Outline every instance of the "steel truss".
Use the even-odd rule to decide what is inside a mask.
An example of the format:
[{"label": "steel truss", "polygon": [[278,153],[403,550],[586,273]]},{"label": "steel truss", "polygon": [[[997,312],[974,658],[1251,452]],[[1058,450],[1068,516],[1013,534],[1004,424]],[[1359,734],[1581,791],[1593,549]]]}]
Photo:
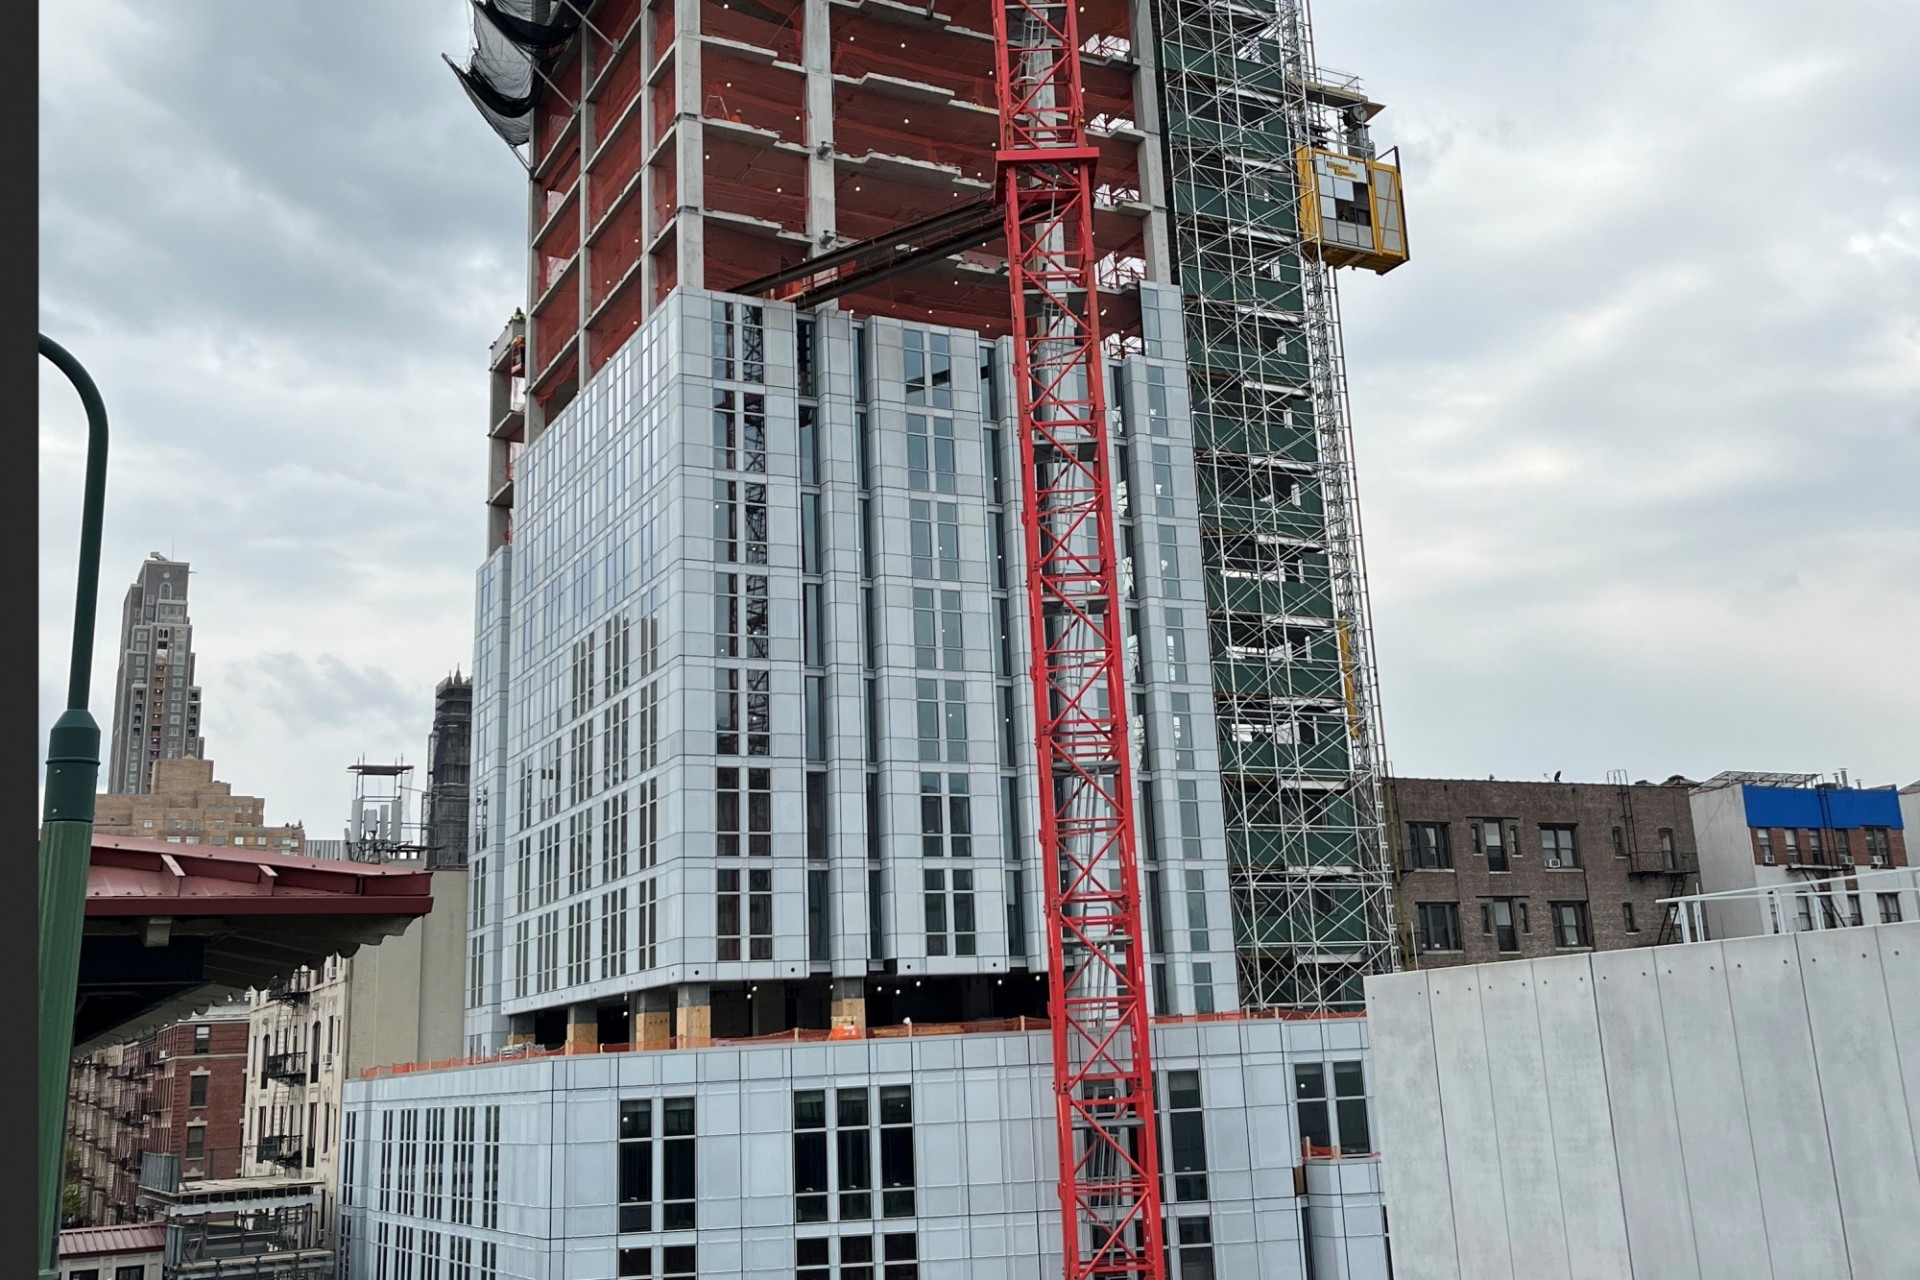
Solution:
[{"label": "steel truss", "polygon": [[1174,245],[1182,282],[1207,567],[1214,578],[1210,623],[1242,1004],[1247,1007],[1354,1008],[1362,1001],[1361,976],[1393,968],[1392,880],[1383,823],[1381,738],[1359,515],[1356,503],[1337,289],[1329,268],[1302,250],[1294,152],[1303,145],[1367,145],[1356,121],[1342,121],[1331,105],[1359,97],[1350,83],[1328,87],[1315,63],[1306,0],[1157,0],[1156,15],[1164,89]]},{"label": "steel truss", "polygon": [[1074,6],[1061,0],[1006,0],[994,8],[1001,139],[998,161],[1011,285],[1013,376],[1020,425],[1040,801],[1065,1268],[1068,1280],[1104,1277],[1159,1280],[1164,1273],[1155,1115],[1123,674],[1125,650],[1104,396],[1091,215],[1096,150],[1087,143]]}]

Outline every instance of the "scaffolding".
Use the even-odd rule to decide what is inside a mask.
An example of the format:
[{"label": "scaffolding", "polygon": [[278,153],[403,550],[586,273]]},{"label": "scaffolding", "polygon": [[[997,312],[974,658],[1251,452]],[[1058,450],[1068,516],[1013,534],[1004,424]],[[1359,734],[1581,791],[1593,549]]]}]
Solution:
[{"label": "scaffolding", "polygon": [[1328,1011],[1362,1006],[1361,977],[1394,968],[1392,879],[1383,823],[1381,727],[1352,455],[1337,289],[1329,262],[1299,231],[1307,223],[1297,155],[1307,149],[1373,158],[1365,124],[1377,110],[1351,78],[1323,75],[1315,64],[1306,0],[1156,0],[1173,242],[1182,287],[1208,583],[1211,642],[1242,1005]]},{"label": "scaffolding", "polygon": [[362,761],[348,767],[355,779],[355,793],[346,840],[347,857],[354,861],[376,863],[423,858],[428,851],[418,823],[408,822],[407,815],[415,810],[417,790],[410,785],[413,766],[402,763],[372,764]]}]

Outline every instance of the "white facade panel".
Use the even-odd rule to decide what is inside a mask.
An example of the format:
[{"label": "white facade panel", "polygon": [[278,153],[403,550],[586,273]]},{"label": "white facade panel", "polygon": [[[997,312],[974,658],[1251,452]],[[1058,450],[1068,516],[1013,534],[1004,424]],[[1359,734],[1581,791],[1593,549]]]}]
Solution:
[{"label": "white facade panel", "polygon": [[[389,1278],[397,1272],[397,1228],[459,1233],[498,1247],[499,1280],[612,1280],[620,1249],[694,1246],[701,1275],[790,1278],[800,1238],[911,1235],[924,1280],[1047,1280],[1059,1273],[1059,1213],[1048,1036],[1034,1032],[564,1056],[354,1081],[347,1094],[356,1148],[346,1175],[350,1280],[379,1276],[383,1226]],[[1293,1194],[1299,1126],[1279,1117],[1271,1142],[1249,1143],[1242,1100],[1284,1108],[1296,1064],[1366,1061],[1362,1047],[1288,1049],[1291,1024],[1275,1020],[1175,1028],[1189,1051],[1156,1053],[1164,1101],[1167,1073],[1192,1071],[1200,1077],[1206,1186],[1199,1195],[1172,1193],[1166,1206],[1169,1244],[1176,1257],[1196,1233],[1216,1276],[1292,1280],[1386,1280],[1387,1263],[1381,1188],[1374,1156],[1315,1161],[1308,1165],[1308,1196]],[[881,1185],[874,1187],[873,1216],[801,1220],[796,1199],[795,1093],[810,1090],[867,1092],[902,1083],[911,1087],[912,1212],[884,1217]],[[666,1231],[657,1210],[647,1231],[620,1229],[621,1102],[693,1097],[697,1223],[693,1229]],[[404,1165],[398,1143],[380,1138],[397,1111],[472,1110],[482,1140],[473,1158],[474,1207],[459,1219],[460,1159]],[[440,1217],[424,1217],[427,1187],[447,1188]],[[486,1150],[487,1117],[498,1113],[498,1154]],[[663,1108],[655,1106],[651,1142],[659,1146]],[[1253,1194],[1255,1185],[1285,1187],[1282,1194]],[[869,1115],[886,1126],[884,1106]]]},{"label": "white facade panel", "polygon": [[1429,992],[1439,1085],[1446,1104],[1446,1162],[1456,1229],[1456,1241],[1461,1275],[1489,1280],[1511,1280],[1514,1275],[1509,1248],[1508,1205],[1502,1188],[1500,1140],[1480,999],[1481,972],[1464,968],[1434,973]]},{"label": "white facade panel", "polygon": [[[1420,1278],[1508,1274],[1589,1277],[1911,1277],[1920,1254],[1920,1179],[1911,1091],[1920,1039],[1920,921],[1369,978],[1368,993],[1383,1167],[1400,1275]],[[1540,1189],[1549,1175],[1528,1128],[1547,1129],[1558,1205]],[[1448,1177],[1435,1176],[1436,1152],[1444,1151]]]},{"label": "white facade panel", "polygon": [[1515,1263],[1517,1273],[1543,1280],[1565,1280],[1570,1274],[1551,1114],[1548,1102],[1545,1058],[1533,1029],[1538,1026],[1533,969],[1525,965],[1487,966],[1479,972],[1482,1018],[1488,1043],[1521,1045],[1518,1052],[1488,1055],[1500,1156],[1501,1181],[1514,1237],[1537,1241],[1537,1249]]}]

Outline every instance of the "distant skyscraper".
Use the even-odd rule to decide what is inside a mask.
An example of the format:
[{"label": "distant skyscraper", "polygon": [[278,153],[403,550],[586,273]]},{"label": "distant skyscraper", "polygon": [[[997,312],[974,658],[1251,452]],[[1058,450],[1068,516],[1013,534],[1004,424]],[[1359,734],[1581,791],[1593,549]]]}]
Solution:
[{"label": "distant skyscraper", "polygon": [[116,794],[145,794],[150,790],[153,762],[166,759],[205,757],[204,739],[200,734],[201,690],[194,682],[194,657],[187,601],[190,569],[186,562],[173,561],[155,552],[142,566],[124,601],[109,764],[109,792]]},{"label": "distant skyscraper", "polygon": [[429,867],[465,866],[469,850],[469,783],[471,759],[472,683],[457,672],[437,685],[433,725],[429,743],[428,784],[423,803],[422,823]]}]

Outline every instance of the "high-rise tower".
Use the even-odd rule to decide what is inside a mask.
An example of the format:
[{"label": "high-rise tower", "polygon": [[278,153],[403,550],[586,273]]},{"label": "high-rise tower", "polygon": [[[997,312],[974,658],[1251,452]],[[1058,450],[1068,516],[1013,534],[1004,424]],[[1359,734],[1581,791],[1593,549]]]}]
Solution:
[{"label": "high-rise tower", "polygon": [[470,801],[472,682],[457,672],[437,685],[433,723],[428,752],[428,784],[422,799],[422,827],[428,867],[466,866],[470,847]]},{"label": "high-rise tower", "polygon": [[[626,1274],[882,1275],[1059,1274],[1060,1172],[1045,1017],[1047,964],[1033,694],[1029,607],[1023,439],[1013,392],[1007,260],[995,209],[994,0],[911,6],[884,0],[620,0],[588,6],[487,0],[462,82],[529,169],[529,304],[493,346],[488,543],[477,591],[468,1046],[477,1055],[634,1049],[614,1067],[570,1060],[476,1067],[452,1122],[469,1134],[532,1133],[531,1107],[586,1108],[578,1125],[548,1111],[540,1167],[582,1171],[561,1190],[537,1183],[524,1138],[480,1139],[506,1206],[606,1204],[567,1229],[566,1249]],[[1331,265],[1391,266],[1406,256],[1395,169],[1375,157],[1365,123],[1379,108],[1351,81],[1315,69],[1303,7],[1091,1],[1079,10],[1097,295],[1106,368],[1132,782],[1164,1163],[1168,1275],[1385,1275],[1385,1244],[1371,1164],[1360,975],[1393,964],[1378,798],[1379,735]],[[350,1140],[388,1147],[436,1087],[413,1072],[350,1093]],[[503,1216],[477,1237],[504,1276],[559,1244]],[[381,1209],[350,1229],[377,1250],[411,1227]],[[382,1175],[348,1161],[363,1206]]]},{"label": "high-rise tower", "polygon": [[188,616],[189,565],[154,553],[143,564],[123,603],[109,765],[109,792],[116,794],[145,794],[151,787],[152,765],[158,760],[204,756],[205,743],[201,733],[201,689],[195,684],[192,626]]}]

